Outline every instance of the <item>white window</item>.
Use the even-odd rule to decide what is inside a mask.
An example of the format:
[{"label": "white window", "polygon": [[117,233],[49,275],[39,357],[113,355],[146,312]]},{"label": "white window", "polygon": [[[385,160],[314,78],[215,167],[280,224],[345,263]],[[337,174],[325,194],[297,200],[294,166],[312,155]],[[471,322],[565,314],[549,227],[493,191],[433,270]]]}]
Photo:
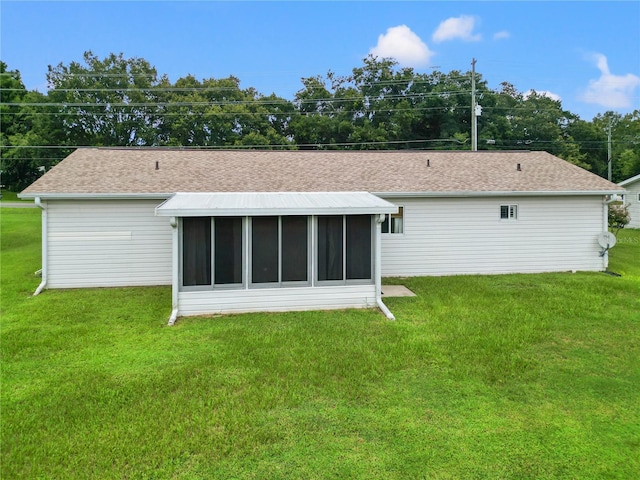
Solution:
[{"label": "white window", "polygon": [[394,214],[386,214],[385,219],[382,225],[382,234],[402,234],[404,230],[403,207],[399,205],[398,212]]},{"label": "white window", "polygon": [[518,205],[513,204],[511,205],[500,205],[500,218],[503,220],[516,220],[518,217]]}]

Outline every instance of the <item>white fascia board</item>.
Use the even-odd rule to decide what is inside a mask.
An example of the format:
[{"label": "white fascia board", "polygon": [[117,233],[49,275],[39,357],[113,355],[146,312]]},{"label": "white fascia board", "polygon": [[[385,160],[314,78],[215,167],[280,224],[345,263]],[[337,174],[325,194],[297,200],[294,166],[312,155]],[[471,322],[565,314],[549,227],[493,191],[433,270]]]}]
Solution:
[{"label": "white fascia board", "polygon": [[173,195],[173,193],[30,193],[26,194],[20,193],[17,196],[22,199],[31,199],[40,198],[43,200],[121,200],[150,199],[165,200]]},{"label": "white fascia board", "polygon": [[459,192],[455,191],[441,192],[375,192],[374,194],[382,198],[412,198],[458,198],[481,197],[513,197],[511,196],[524,197],[557,196],[604,196],[622,193],[624,188],[613,190],[601,190],[589,191],[585,190],[573,191],[468,191]]}]

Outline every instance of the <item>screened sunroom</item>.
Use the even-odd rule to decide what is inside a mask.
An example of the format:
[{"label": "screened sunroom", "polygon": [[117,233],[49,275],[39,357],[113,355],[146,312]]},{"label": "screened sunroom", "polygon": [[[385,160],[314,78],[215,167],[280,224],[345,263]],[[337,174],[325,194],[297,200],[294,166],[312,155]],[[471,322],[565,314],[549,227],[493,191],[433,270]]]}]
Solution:
[{"label": "screened sunroom", "polygon": [[169,217],[173,230],[173,310],[170,322],[181,316],[260,311],[280,311],[367,307],[380,306],[388,317],[393,315],[382,304],[380,290],[380,226],[387,216],[399,211],[395,205],[366,192],[260,192],[256,193],[178,193],[156,208],[156,215]]}]

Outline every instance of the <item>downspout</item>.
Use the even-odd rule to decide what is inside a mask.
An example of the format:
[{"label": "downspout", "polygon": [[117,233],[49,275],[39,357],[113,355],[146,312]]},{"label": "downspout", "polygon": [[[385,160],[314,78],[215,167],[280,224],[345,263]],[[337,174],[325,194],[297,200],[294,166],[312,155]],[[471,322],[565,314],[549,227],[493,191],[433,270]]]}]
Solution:
[{"label": "downspout", "polygon": [[178,229],[177,227],[178,223],[176,217],[170,217],[170,224],[172,228],[172,311],[169,319],[167,325],[170,326],[174,325],[177,319],[179,310],[178,300],[179,278],[179,258]]},{"label": "downspout", "polygon": [[382,301],[381,278],[382,253],[381,252],[381,226],[385,218],[385,214],[381,214],[376,217],[375,250],[375,278],[376,300],[377,305],[386,317],[390,320],[395,320],[395,316]]},{"label": "downspout", "polygon": [[48,246],[48,219],[46,202],[44,205],[39,197],[34,197],[35,205],[41,209],[42,213],[42,251],[41,255],[42,259],[41,278],[41,282],[37,288],[33,295],[36,296],[40,294],[47,284]]},{"label": "downspout", "polygon": [[[603,200],[603,226],[602,231],[607,232],[609,227],[608,220],[608,208],[611,203],[621,201],[621,197],[617,194],[611,194],[607,199],[606,195]],[[602,256],[602,266],[604,271],[606,271],[608,267],[608,250]]]}]

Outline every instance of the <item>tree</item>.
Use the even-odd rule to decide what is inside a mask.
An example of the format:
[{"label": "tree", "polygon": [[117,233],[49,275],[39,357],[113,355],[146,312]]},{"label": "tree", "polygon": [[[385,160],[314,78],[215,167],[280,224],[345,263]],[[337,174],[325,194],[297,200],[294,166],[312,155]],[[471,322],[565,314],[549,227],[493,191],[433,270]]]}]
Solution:
[{"label": "tree", "polygon": [[612,171],[612,177],[613,181],[618,182],[634,176],[640,173],[640,110],[635,110],[634,112],[621,116],[612,131],[612,156],[613,160]]},{"label": "tree", "polygon": [[150,146],[156,144],[156,131],[161,127],[162,119],[158,114],[158,99],[155,87],[165,82],[166,78],[158,79],[156,69],[143,59],[137,58],[125,59],[122,53],[118,55],[112,54],[101,60],[89,50],[84,53],[84,65],[74,61],[67,65],[60,64],[48,69],[49,97],[52,102],[51,111],[68,135],[69,144],[76,146],[86,145],[99,146]]},{"label": "tree", "polygon": [[43,106],[49,102],[46,96],[36,91],[27,91],[21,79],[20,71],[9,71],[5,63],[0,61],[0,142],[2,182],[9,190],[20,191],[39,177],[42,173],[68,154],[70,150],[58,147],[63,143],[64,132],[56,128],[51,116],[41,112]]},{"label": "tree", "polygon": [[291,103],[272,95],[268,97],[263,96],[251,88],[244,90],[240,89],[240,80],[232,76],[222,79],[211,78],[200,81],[191,75],[178,79],[174,86],[162,87],[160,93],[163,121],[161,143],[165,145],[195,146],[202,147],[211,146],[264,145],[288,145],[288,125],[294,108]]}]

